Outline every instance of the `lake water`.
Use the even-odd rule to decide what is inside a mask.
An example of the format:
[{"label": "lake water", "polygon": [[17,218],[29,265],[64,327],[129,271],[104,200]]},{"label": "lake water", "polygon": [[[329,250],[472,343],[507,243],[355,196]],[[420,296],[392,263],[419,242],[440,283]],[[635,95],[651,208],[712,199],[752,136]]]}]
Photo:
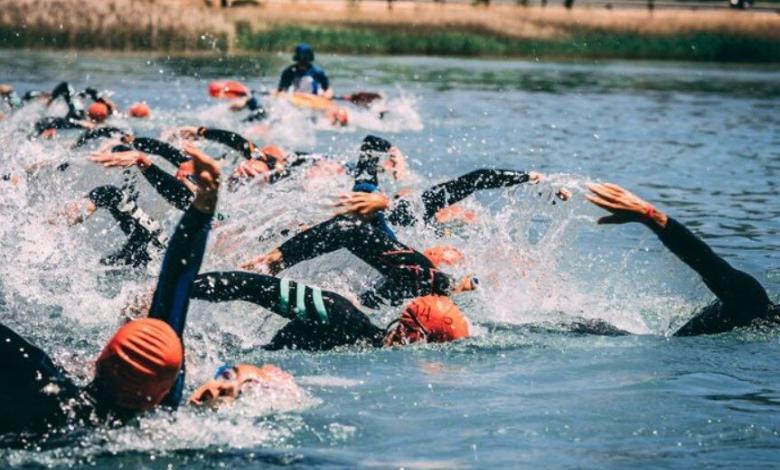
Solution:
[{"label": "lake water", "polygon": [[[477,168],[492,167],[542,171],[548,177],[537,186],[482,193],[465,204],[479,212],[479,222],[446,240],[466,253],[467,263],[452,274],[477,273],[481,290],[455,299],[474,324],[475,337],[453,344],[370,351],[349,349],[324,353],[264,352],[259,348],[283,322],[251,305],[192,303],[187,328],[188,392],[208,377],[222,362],[274,363],[297,376],[304,396],[246,396],[235,405],[217,411],[182,408],[175,414],[157,412],[123,428],[86,430],[65,441],[0,449],[3,465],[92,464],[101,467],[240,466],[482,468],[509,467],[776,467],[780,453],[780,333],[748,330],[708,337],[674,338],[670,334],[712,297],[694,273],[665,250],[652,233],[640,226],[596,226],[601,211],[582,200],[586,180],[613,181],[633,190],[690,227],[731,263],[760,279],[776,302],[780,295],[780,68],[635,62],[565,63],[410,58],[319,57],[339,91],[380,90],[388,97],[386,118],[354,109],[351,126],[338,130],[280,105],[270,130],[242,124],[224,103],[207,99],[206,83],[214,78],[240,78],[254,87],[273,87],[284,56],[222,60],[149,58],[138,56],[1,52],[0,77],[20,90],[52,88],[59,80],[111,90],[120,107],[144,98],[154,108],[149,122],[116,121],[143,135],[158,136],[178,125],[212,125],[238,130],[258,140],[355,160],[361,137],[370,132],[389,138],[409,156],[413,176],[407,184],[417,190]],[[84,159],[90,150],[67,150],[75,135],[64,132],[54,141],[28,141],[25,137],[44,110],[35,104],[0,122],[0,170],[22,177],[17,187],[4,180],[0,205],[0,320],[51,354],[81,382],[88,380],[92,360],[116,327],[122,306],[157,275],[159,261],[142,273],[107,270],[97,260],[125,239],[105,213],[76,228],[48,223],[60,207],[98,185],[121,181],[120,173],[96,168]],[[227,269],[280,243],[281,237],[258,243],[257,235],[327,219],[332,199],[349,188],[348,177],[313,183],[295,177],[272,187],[251,186],[221,195],[220,210],[231,216],[226,226],[215,231],[203,270]],[[342,252],[294,268],[285,275],[346,294],[355,293],[376,276],[369,268]],[[621,337],[577,335],[565,326],[581,317],[602,320],[637,334]],[[171,230],[181,214],[165,205],[143,181],[139,204]],[[419,249],[440,242],[429,229],[401,229],[398,236]],[[22,169],[51,158],[73,163],[67,172],[44,170],[29,176]],[[569,202],[556,201],[553,194],[562,185],[574,194]],[[224,251],[214,245],[221,236],[236,242],[237,249]],[[385,324],[397,311],[375,312],[375,322]]]}]

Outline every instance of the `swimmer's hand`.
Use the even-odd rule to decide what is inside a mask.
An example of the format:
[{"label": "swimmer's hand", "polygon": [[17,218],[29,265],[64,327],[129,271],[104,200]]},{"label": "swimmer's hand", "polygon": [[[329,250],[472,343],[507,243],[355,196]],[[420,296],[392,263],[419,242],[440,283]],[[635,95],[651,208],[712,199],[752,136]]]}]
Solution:
[{"label": "swimmer's hand", "polygon": [[177,129],[175,133],[182,139],[191,140],[196,140],[200,138],[199,132],[199,128],[195,126],[184,126]]},{"label": "swimmer's hand", "polygon": [[353,192],[341,196],[335,205],[336,211],[336,215],[351,214],[356,215],[364,219],[369,219],[374,217],[376,213],[387,209],[389,205],[389,198],[384,194],[378,193]]},{"label": "swimmer's hand", "polygon": [[612,213],[612,215],[602,217],[598,220],[598,224],[620,224],[632,222],[654,223],[661,228],[665,228],[668,220],[666,214],[657,210],[650,204],[632,193],[617,185],[609,183],[600,184],[596,183],[588,183],[587,187],[592,192],[584,197],[592,203]]},{"label": "swimmer's hand", "polygon": [[185,144],[183,148],[184,153],[192,157],[192,161],[194,166],[194,175],[196,180],[195,197],[192,203],[193,207],[200,211],[211,215],[215,212],[220,181],[220,167],[211,157],[193,145]]},{"label": "swimmer's hand", "polygon": [[537,184],[543,180],[545,176],[541,173],[536,171],[531,171],[528,173],[529,179],[529,183],[532,184]]},{"label": "swimmer's hand", "polygon": [[388,152],[389,157],[383,164],[385,171],[389,172],[394,179],[398,181],[406,178],[409,173],[405,155],[400,150],[398,147],[392,146]]},{"label": "swimmer's hand", "polygon": [[128,168],[134,166],[138,166],[142,171],[150,167],[152,164],[151,158],[143,152],[132,150],[121,152],[95,152],[89,156],[89,160],[95,163],[102,165],[107,168],[119,167],[122,168]]},{"label": "swimmer's hand", "polygon": [[240,267],[247,270],[259,270],[263,267],[265,267],[267,272],[271,275],[275,275],[282,271],[283,267],[283,255],[279,249],[274,249],[274,250],[266,254],[257,257],[247,262],[243,263]]},{"label": "swimmer's hand", "polygon": [[245,108],[250,99],[249,97],[241,99],[238,99],[232,102],[229,107],[231,111],[239,111]]},{"label": "swimmer's hand", "polygon": [[254,178],[268,173],[271,171],[266,163],[258,160],[244,160],[239,165],[234,172],[234,177]]},{"label": "swimmer's hand", "polygon": [[475,276],[474,273],[470,273],[459,280],[452,289],[451,292],[454,294],[472,291],[476,290],[478,284],[478,280]]}]

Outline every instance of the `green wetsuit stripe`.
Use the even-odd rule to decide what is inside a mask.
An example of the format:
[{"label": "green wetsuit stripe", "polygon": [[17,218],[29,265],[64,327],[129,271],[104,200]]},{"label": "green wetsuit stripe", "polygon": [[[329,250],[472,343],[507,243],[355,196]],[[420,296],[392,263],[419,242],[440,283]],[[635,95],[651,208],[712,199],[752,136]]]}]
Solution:
[{"label": "green wetsuit stripe", "polygon": [[282,278],[280,281],[280,292],[279,307],[282,315],[286,315],[289,310],[289,295],[290,283],[289,279]]},{"label": "green wetsuit stripe", "polygon": [[298,283],[296,293],[296,313],[299,319],[304,320],[306,319],[305,294],[306,288],[307,286]]}]

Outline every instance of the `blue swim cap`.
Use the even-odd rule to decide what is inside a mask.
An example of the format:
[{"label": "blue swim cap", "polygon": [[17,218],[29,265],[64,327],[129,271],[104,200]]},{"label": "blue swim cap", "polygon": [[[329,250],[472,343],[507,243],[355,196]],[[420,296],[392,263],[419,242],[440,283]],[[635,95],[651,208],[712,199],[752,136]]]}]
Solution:
[{"label": "blue swim cap", "polygon": [[234,367],[231,365],[227,364],[223,364],[217,368],[215,373],[214,375],[214,379],[218,379],[223,378],[223,374],[228,371],[229,371]]},{"label": "blue swim cap", "polygon": [[312,47],[308,44],[304,43],[301,43],[296,46],[294,55],[293,60],[297,62],[306,62],[310,63],[314,61],[314,52]]}]

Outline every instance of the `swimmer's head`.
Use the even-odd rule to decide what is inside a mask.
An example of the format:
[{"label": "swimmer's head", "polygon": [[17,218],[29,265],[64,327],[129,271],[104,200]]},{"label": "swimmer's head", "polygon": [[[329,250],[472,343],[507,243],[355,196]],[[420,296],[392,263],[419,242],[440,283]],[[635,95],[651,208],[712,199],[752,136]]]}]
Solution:
[{"label": "swimmer's head", "polygon": [[276,167],[276,164],[283,164],[285,159],[285,153],[281,147],[274,145],[266,145],[259,150],[270,168]]},{"label": "swimmer's head", "polygon": [[109,109],[107,105],[101,102],[95,102],[90,105],[87,110],[87,114],[90,119],[95,122],[99,123],[104,121],[108,118],[109,114]]},{"label": "swimmer's head", "polygon": [[299,43],[295,48],[293,59],[296,63],[303,64],[309,64],[314,62],[315,57],[313,48],[309,44],[303,43]]},{"label": "swimmer's head", "polygon": [[128,107],[128,112],[129,116],[136,118],[149,118],[151,113],[150,108],[145,102],[137,102]]},{"label": "swimmer's head", "polygon": [[419,342],[446,342],[458,340],[469,336],[469,324],[467,319],[454,303],[447,297],[430,295],[416,298],[409,304],[395,323],[390,325],[384,340],[385,346],[401,345]]},{"label": "swimmer's head", "polygon": [[432,262],[434,266],[438,268],[442,266],[456,266],[464,261],[464,256],[462,252],[455,247],[450,245],[437,245],[424,250],[423,254]]},{"label": "swimmer's head", "polygon": [[151,409],[160,403],[176,382],[183,363],[183,350],[181,341],[173,329],[166,323],[157,319],[145,318],[130,322],[120,328],[109,341],[97,360],[95,379],[101,394],[107,398],[111,404],[122,409],[144,411]]},{"label": "swimmer's head", "polygon": [[0,96],[7,96],[13,93],[14,89],[12,85],[8,84],[0,84]]}]

